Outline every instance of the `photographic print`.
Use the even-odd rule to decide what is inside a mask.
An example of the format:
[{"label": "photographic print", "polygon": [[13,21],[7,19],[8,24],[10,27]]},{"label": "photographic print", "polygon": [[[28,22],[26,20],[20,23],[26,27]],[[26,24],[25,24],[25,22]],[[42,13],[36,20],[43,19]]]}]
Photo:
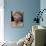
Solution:
[{"label": "photographic print", "polygon": [[20,11],[11,11],[11,22],[13,27],[23,27],[23,20],[24,12]]}]

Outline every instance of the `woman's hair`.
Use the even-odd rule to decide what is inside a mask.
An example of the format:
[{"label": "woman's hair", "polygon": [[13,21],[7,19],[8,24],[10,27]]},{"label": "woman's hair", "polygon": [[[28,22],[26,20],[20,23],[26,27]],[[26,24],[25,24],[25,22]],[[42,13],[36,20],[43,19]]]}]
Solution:
[{"label": "woman's hair", "polygon": [[19,21],[23,22],[23,13],[19,11],[18,11],[13,14],[13,11],[11,11],[11,21],[14,21],[13,15],[19,14],[21,16],[21,20]]},{"label": "woman's hair", "polygon": [[24,14],[19,11],[18,11],[14,13],[14,15],[19,14],[20,16],[24,16],[22,15]]}]

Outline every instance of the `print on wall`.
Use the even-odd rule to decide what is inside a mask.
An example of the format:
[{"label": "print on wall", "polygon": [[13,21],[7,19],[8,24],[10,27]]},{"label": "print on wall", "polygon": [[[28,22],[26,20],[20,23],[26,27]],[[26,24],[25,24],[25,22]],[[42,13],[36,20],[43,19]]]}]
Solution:
[{"label": "print on wall", "polygon": [[24,12],[20,11],[11,11],[11,21],[12,27],[23,27],[23,22],[24,24],[23,20]]}]

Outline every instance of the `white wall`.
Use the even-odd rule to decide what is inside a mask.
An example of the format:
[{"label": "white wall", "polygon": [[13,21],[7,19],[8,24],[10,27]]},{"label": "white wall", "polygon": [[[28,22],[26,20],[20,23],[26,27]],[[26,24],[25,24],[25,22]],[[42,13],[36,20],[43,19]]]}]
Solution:
[{"label": "white wall", "polygon": [[4,41],[4,7],[3,9],[4,5],[4,2],[3,1],[5,0],[0,0],[0,42]]}]

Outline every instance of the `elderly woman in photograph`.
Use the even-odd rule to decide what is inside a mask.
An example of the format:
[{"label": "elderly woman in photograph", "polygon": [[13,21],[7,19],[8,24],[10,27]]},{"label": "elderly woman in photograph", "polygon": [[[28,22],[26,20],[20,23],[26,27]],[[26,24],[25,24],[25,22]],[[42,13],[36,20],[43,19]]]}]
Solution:
[{"label": "elderly woman in photograph", "polygon": [[15,13],[13,14],[12,15],[14,21],[12,21],[12,26],[15,27],[22,27],[23,25],[23,13],[19,11],[15,11],[17,12],[13,12]]}]

